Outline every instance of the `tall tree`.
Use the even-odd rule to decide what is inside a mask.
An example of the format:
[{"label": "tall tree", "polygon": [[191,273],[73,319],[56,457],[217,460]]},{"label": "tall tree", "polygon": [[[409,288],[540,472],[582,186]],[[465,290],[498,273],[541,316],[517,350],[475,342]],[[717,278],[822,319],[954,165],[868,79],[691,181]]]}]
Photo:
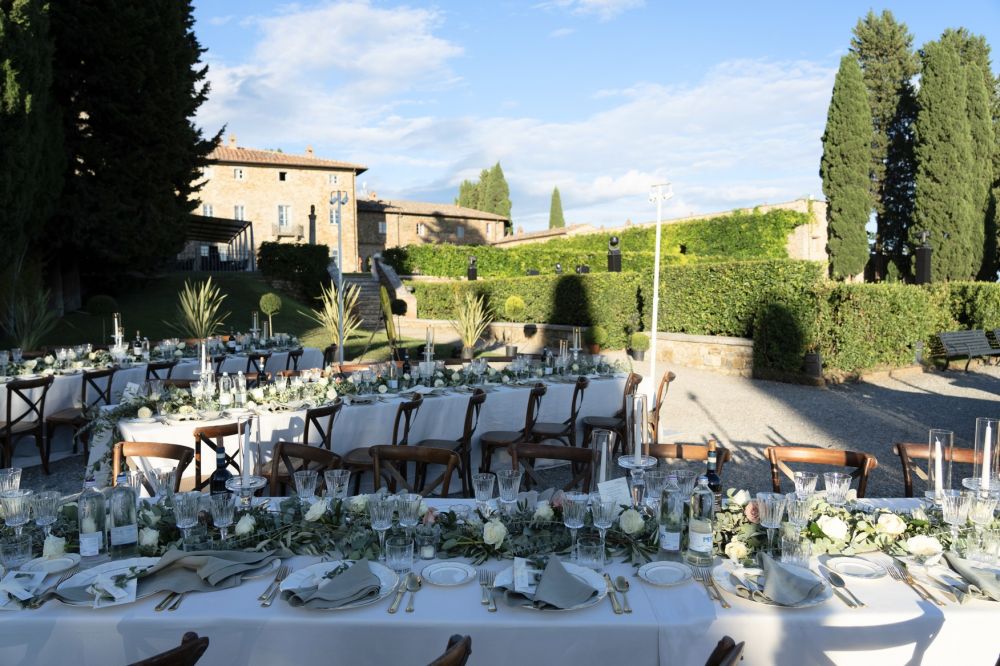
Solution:
[{"label": "tall tree", "polygon": [[869,177],[871,118],[861,70],[855,56],[843,56],[835,79],[825,132],[822,137],[823,151],[820,168],[824,194],[827,198],[828,244],[831,276],[836,279],[848,279],[862,272],[868,257],[867,225],[870,209]]},{"label": "tall tree", "polygon": [[478,184],[468,180],[463,180],[459,188],[459,194],[455,201],[456,205],[469,208],[475,208],[478,204]]},{"label": "tall tree", "polygon": [[912,215],[912,198],[914,171],[912,148],[912,124],[915,118],[915,95],[911,81],[919,70],[919,60],[913,51],[911,34],[905,24],[897,22],[891,12],[883,11],[879,16],[871,11],[859,21],[853,31],[850,50],[857,58],[863,72],[870,111],[871,130],[869,168],[871,206],[876,214],[876,245],[900,266],[905,268],[904,247]]},{"label": "tall tree", "polygon": [[510,218],[511,204],[509,196],[509,187],[499,162],[497,162],[490,171],[484,195],[484,204],[481,210]]},{"label": "tall tree", "polygon": [[489,169],[483,169],[480,174],[480,178],[475,191],[476,195],[476,202],[473,208],[486,212],[489,212],[487,200],[487,191],[491,177],[491,173]]},{"label": "tall tree", "polygon": [[[970,203],[967,168],[972,158],[971,136],[967,112],[966,72],[957,50],[942,42],[930,42],[922,49],[922,64],[923,74],[918,99],[919,110],[915,127],[916,178],[915,182],[914,223],[910,230],[910,242],[917,245],[920,232],[930,231],[933,247],[932,276],[935,281],[975,279],[981,267],[981,251],[982,235],[977,236],[973,230],[975,214]],[[975,247],[977,237],[981,247]]]},{"label": "tall tree", "polygon": [[554,187],[551,198],[549,222],[549,229],[565,227],[565,221],[561,201],[560,193],[558,187]]},{"label": "tall tree", "polygon": [[112,279],[125,271],[151,271],[169,261],[184,244],[186,224],[197,202],[194,186],[208,154],[221,134],[206,140],[192,119],[207,95],[206,68],[200,63],[203,50],[195,37],[192,0],[94,0],[90,2],[59,2],[53,4],[53,25],[56,42],[56,92],[64,113],[67,155],[71,160],[56,226],[60,237],[68,240],[67,252],[87,256],[92,279]]}]

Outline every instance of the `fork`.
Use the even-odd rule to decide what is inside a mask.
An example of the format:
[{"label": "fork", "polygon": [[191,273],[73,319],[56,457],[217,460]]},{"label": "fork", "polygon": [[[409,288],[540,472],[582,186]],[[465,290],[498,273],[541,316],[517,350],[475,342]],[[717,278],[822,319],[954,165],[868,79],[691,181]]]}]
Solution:
[{"label": "fork", "polygon": [[286,565],[282,565],[276,573],[274,578],[263,593],[258,597],[258,601],[265,602],[277,586],[282,582],[289,572],[289,567]]},{"label": "fork", "polygon": [[883,558],[879,558],[892,578],[907,585],[917,593],[922,599],[939,605],[945,605],[934,597],[931,596],[924,588],[913,581],[913,579],[899,567],[898,563],[887,556]]},{"label": "fork", "polygon": [[722,608],[731,608],[730,604],[726,601],[712,578],[710,569],[706,567],[693,567],[695,571],[695,578],[701,582],[710,596],[719,602]]},{"label": "fork", "polygon": [[496,612],[497,608],[494,597],[493,587],[495,582],[496,574],[495,572],[488,572],[487,589],[489,598],[488,607],[488,612]]}]

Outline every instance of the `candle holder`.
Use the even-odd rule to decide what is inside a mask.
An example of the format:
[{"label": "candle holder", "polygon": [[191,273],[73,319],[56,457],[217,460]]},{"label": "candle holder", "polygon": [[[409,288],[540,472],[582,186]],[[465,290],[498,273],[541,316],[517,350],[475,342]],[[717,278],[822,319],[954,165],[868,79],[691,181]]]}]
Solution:
[{"label": "candle holder", "polygon": [[930,429],[928,439],[928,458],[926,475],[927,483],[924,493],[925,498],[939,505],[944,491],[952,489],[952,466],[954,447],[954,435],[952,431],[937,429]]},{"label": "candle holder", "polygon": [[974,445],[974,455],[973,478],[979,479],[979,492],[989,492],[997,487],[1000,482],[998,478],[1000,471],[1000,429],[1000,420],[984,417],[976,418],[976,425]]},{"label": "candle holder", "polygon": [[239,510],[245,512],[250,511],[252,504],[252,498],[255,493],[266,485],[267,479],[264,477],[252,475],[246,476],[233,476],[226,481],[226,488],[239,497]]},{"label": "candle holder", "polygon": [[634,508],[641,511],[644,501],[645,475],[646,470],[657,466],[658,462],[656,458],[649,456],[642,456],[638,459],[633,455],[625,455],[618,458],[617,462],[620,467],[629,470],[633,503]]}]

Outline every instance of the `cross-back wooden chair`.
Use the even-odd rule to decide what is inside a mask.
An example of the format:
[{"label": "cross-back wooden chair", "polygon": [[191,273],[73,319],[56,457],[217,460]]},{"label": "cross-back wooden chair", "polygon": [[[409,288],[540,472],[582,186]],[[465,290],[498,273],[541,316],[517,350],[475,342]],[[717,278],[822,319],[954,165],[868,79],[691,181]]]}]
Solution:
[{"label": "cross-back wooden chair", "polygon": [[621,408],[611,417],[587,416],[582,419],[584,434],[584,441],[589,447],[593,430],[598,429],[604,429],[614,431],[616,436],[612,454],[616,459],[626,440],[626,427],[625,420],[626,406],[630,398],[634,396],[642,380],[642,376],[634,372],[629,374],[624,384]]},{"label": "cross-back wooden chair", "polygon": [[336,362],[338,348],[336,344],[329,344],[323,351],[323,369],[328,368]]},{"label": "cross-back wooden chair", "polygon": [[524,470],[523,479],[526,489],[538,485],[542,485],[546,482],[538,476],[535,467],[537,460],[558,460],[570,462],[571,479],[562,489],[568,491],[580,485],[582,492],[589,493],[596,454],[594,449],[587,447],[571,447],[533,443],[520,442],[511,446],[512,468]]},{"label": "cross-back wooden chair", "polygon": [[253,372],[244,375],[248,389],[256,388],[271,381],[271,375],[267,372],[259,373]]},{"label": "cross-back wooden chair", "polygon": [[536,422],[531,431],[531,439],[537,442],[552,440],[558,441],[570,446],[576,447],[577,421],[586,390],[589,386],[589,380],[581,375],[576,381],[572,395],[570,415],[568,419],[562,422]]},{"label": "cross-back wooden chair", "polygon": [[147,383],[151,380],[163,380],[170,379],[174,368],[177,364],[177,360],[169,360],[171,361],[150,362],[146,365],[145,380]]},{"label": "cross-back wooden chair", "polygon": [[[461,463],[460,472],[463,477],[463,490],[468,491],[472,485],[471,458],[472,440],[477,427],[482,406],[486,400],[485,390],[476,388],[468,401],[462,435],[456,440],[438,439],[432,438],[419,441],[416,446],[441,448],[455,451],[459,455]],[[417,473],[421,473],[419,467]]]},{"label": "cross-back wooden chair", "polygon": [[305,470],[314,470],[318,472],[317,491],[325,485],[323,472],[330,469],[337,469],[341,467],[341,460],[340,456],[328,450],[318,447],[289,442],[278,441],[273,450],[271,462],[267,469],[270,482],[270,496],[275,497],[285,495],[289,485],[294,487],[293,476],[295,472]]},{"label": "cross-back wooden chair", "polygon": [[193,379],[186,379],[170,378],[172,379],[161,380],[162,386],[166,388],[190,389],[193,384],[197,383],[197,380]]},{"label": "cross-back wooden chair", "polygon": [[765,452],[771,468],[772,485],[774,492],[781,492],[780,483],[782,474],[793,480],[793,471],[788,467],[787,462],[835,466],[851,468],[851,478],[857,481],[857,497],[864,498],[869,473],[877,467],[877,458],[867,453],[834,449],[827,449],[799,446],[774,446],[767,448]]},{"label": "cross-back wooden chair", "polygon": [[[414,399],[399,403],[394,420],[392,446],[408,446],[410,430],[424,399],[418,394]],[[352,471],[354,479],[354,494],[360,493],[361,479],[364,473],[374,469],[373,461],[369,451],[370,447],[359,447],[349,451],[343,459],[344,467]]]},{"label": "cross-back wooden chair", "polygon": [[[210,478],[202,479],[202,451],[205,446],[211,449],[213,459],[220,448],[225,452],[225,438],[240,435],[240,423],[233,423],[198,427],[193,430],[194,444],[195,478],[195,485],[194,490],[200,490],[209,484]],[[240,464],[237,459],[238,453],[233,455],[224,453],[226,467],[232,467],[238,475],[240,471]]]},{"label": "cross-back wooden chair", "polygon": [[299,364],[305,349],[299,348],[294,350],[289,351],[286,358],[285,370],[293,370],[298,371]]},{"label": "cross-back wooden chair", "polygon": [[[50,446],[53,435],[58,428],[64,426],[72,429],[73,443],[73,453],[77,453],[77,446],[80,439],[81,431],[89,422],[85,412],[89,409],[103,405],[110,405],[112,400],[112,381],[117,368],[109,368],[100,370],[85,371],[82,377],[80,406],[67,408],[56,412],[46,417],[46,445]],[[90,435],[84,432],[82,438],[84,455],[89,452]]]},{"label": "cross-back wooden chair", "polygon": [[[54,381],[53,375],[34,379],[12,380],[5,385],[7,390],[6,411],[7,420],[0,422],[0,440],[3,444],[2,467],[12,467],[13,454],[17,442],[24,437],[33,436],[39,451],[45,474],[49,475],[48,447],[45,440],[45,405],[47,394]],[[31,393],[39,389],[41,393],[33,396]],[[20,414],[12,418],[11,414]]]},{"label": "cross-back wooden chair", "polygon": [[672,371],[666,370],[662,376],[658,386],[654,405],[651,411],[649,425],[652,444],[658,443],[660,421],[662,414],[662,409],[671,383],[676,379],[676,375]]},{"label": "cross-back wooden chair", "polygon": [[211,361],[213,371],[216,381],[220,378],[223,372],[223,366],[228,356],[225,353],[212,356]]},{"label": "cross-back wooden chair", "polygon": [[[913,497],[913,475],[925,482],[928,480],[928,475],[915,461],[920,460],[929,460],[929,446],[925,443],[895,443],[892,451],[899,456],[902,467],[905,497]],[[963,448],[953,448],[953,456],[949,456],[949,451],[943,450],[944,460],[962,464],[977,465],[982,465],[982,452],[977,456],[973,449]]]},{"label": "cross-back wooden chair", "polygon": [[371,364],[365,363],[346,363],[338,365],[339,374],[343,375],[347,375],[353,372],[367,370],[371,368]]},{"label": "cross-back wooden chair", "polygon": [[530,390],[526,408],[524,426],[521,430],[505,431],[490,431],[482,434],[480,438],[481,459],[480,472],[491,472],[492,457],[497,450],[508,449],[511,445],[528,439],[537,421],[542,398],[547,394],[545,384],[537,383]]},{"label": "cross-back wooden chair", "polygon": [[[672,443],[670,444],[650,444],[649,449],[649,455],[658,459],[665,460],[675,459],[686,460],[706,461],[708,456],[708,446],[704,445],[688,443]],[[724,465],[731,460],[731,451],[722,445],[717,443],[716,448],[716,471],[721,478]]]},{"label": "cross-back wooden chair", "polygon": [[472,651],[472,640],[470,635],[463,636],[456,634],[449,638],[446,651],[440,656],[430,663],[429,666],[466,666],[468,660]]},{"label": "cross-back wooden chair", "polygon": [[[342,399],[337,398],[332,404],[310,409],[306,412],[302,443],[322,447],[329,451],[332,450],[332,433],[334,424],[343,407]],[[310,443],[310,435],[313,430],[319,434],[319,441],[315,443]]]},{"label": "cross-back wooden chair", "polygon": [[[373,465],[373,472],[376,486],[382,480],[386,481],[390,492],[396,492],[398,487],[406,488],[407,492],[418,493],[426,497],[435,495],[436,489],[440,489],[436,496],[448,497],[452,475],[459,467],[461,463],[457,452],[431,447],[388,446],[382,445],[368,449]],[[416,475],[413,484],[409,481],[406,473],[409,462],[419,466],[443,466],[444,470],[430,482],[424,476]],[[460,474],[463,495],[467,494],[464,479]]]},{"label": "cross-back wooden chair", "polygon": [[[194,458],[195,452],[189,447],[177,444],[149,442],[128,442],[122,441],[115,444],[113,448],[112,471],[112,479],[117,480],[118,475],[128,464],[128,458],[159,458],[177,461],[174,485],[174,492],[179,491],[183,474]],[[143,484],[152,497],[156,493],[156,489],[144,477]]]},{"label": "cross-back wooden chair", "polygon": [[186,632],[183,637],[181,644],[177,647],[160,654],[133,663],[129,666],[194,666],[209,647],[209,637],[200,637],[194,632]]},{"label": "cross-back wooden chair", "polygon": [[724,636],[718,643],[708,658],[705,666],[733,666],[743,659],[742,654],[745,646],[744,642],[736,643],[730,636]]},{"label": "cross-back wooden chair", "polygon": [[258,375],[266,371],[266,366],[272,355],[271,351],[259,353],[248,353],[245,374],[248,378],[251,374]]}]

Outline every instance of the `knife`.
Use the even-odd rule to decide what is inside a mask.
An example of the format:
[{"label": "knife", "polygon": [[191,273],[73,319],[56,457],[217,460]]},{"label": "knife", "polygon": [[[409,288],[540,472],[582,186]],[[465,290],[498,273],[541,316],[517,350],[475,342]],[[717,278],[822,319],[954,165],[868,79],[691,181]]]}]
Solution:
[{"label": "knife", "polygon": [[[956,593],[956,588],[954,588],[944,580],[929,574],[927,574],[927,579],[934,584],[934,588],[941,592],[948,599],[956,603],[960,603],[960,599]],[[957,593],[961,594],[960,589]]]},{"label": "knife", "polygon": [[613,607],[614,613],[619,615],[623,613],[622,608],[617,598],[610,576],[604,572],[603,576],[606,582],[607,590],[609,598]]},{"label": "knife", "polygon": [[939,606],[946,605],[936,597],[931,594],[926,588],[915,580],[910,573],[905,562],[895,557],[893,557],[904,580],[909,586],[928,600]]},{"label": "knife", "polygon": [[389,607],[387,612],[391,614],[396,613],[406,590],[405,587],[405,578],[403,578],[399,581],[394,600]]}]

